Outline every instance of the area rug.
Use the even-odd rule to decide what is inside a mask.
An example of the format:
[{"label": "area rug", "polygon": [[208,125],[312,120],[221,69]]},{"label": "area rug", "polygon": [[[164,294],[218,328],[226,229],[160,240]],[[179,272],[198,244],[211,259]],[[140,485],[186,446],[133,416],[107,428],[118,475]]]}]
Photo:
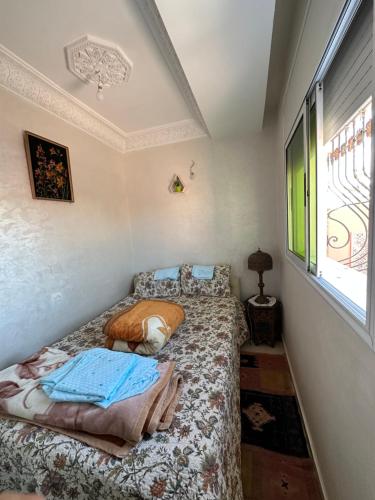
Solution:
[{"label": "area rug", "polygon": [[295,397],[274,395],[253,391],[241,390],[241,410],[242,442],[254,445],[277,452],[298,457],[308,457],[309,453]]},{"label": "area rug", "polygon": [[255,354],[241,354],[240,386],[241,390],[246,389],[254,390],[279,395],[295,395],[294,389],[287,361],[285,355],[277,355],[259,353]]},{"label": "area rug", "polygon": [[281,354],[252,353],[248,351],[241,355],[241,367],[240,371],[241,389],[242,453],[242,475],[245,500],[276,500],[280,499],[299,500],[322,500],[321,491],[313,460],[310,456],[308,447],[286,356]]},{"label": "area rug", "polygon": [[244,496],[245,500],[277,500],[281,499],[296,500],[322,500],[319,483],[312,458],[297,458],[278,454],[273,452],[249,445],[243,443],[242,448],[242,472]]}]

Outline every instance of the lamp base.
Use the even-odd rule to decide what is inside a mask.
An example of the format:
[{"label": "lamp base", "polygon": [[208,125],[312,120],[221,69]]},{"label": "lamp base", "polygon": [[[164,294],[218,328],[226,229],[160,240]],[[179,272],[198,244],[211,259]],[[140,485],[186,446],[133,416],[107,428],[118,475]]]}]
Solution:
[{"label": "lamp base", "polygon": [[255,298],[255,302],[259,304],[268,304],[269,302],[269,298],[263,295],[259,295]]}]

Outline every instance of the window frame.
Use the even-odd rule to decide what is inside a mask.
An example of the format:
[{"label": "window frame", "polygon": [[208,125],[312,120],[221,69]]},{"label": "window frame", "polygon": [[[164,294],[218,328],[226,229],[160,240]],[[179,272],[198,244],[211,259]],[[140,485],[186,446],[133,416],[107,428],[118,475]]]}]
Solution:
[{"label": "window frame", "polygon": [[[318,272],[318,257],[319,253],[318,244],[318,207],[317,203],[318,181],[318,171],[317,173],[319,142],[318,133],[319,129],[317,125],[320,118],[318,115],[318,104],[317,100],[318,84],[315,88],[305,100],[306,116],[306,127],[307,127],[305,139],[306,139],[307,163],[307,172],[306,203],[308,226],[308,250],[307,271],[316,276]],[[316,262],[312,264],[311,256],[312,252],[311,247],[311,195],[312,191],[311,184],[311,166],[310,162],[311,156],[311,145],[310,141],[311,137],[311,131],[310,127],[311,123],[311,110],[314,105],[315,107],[316,122],[315,127],[316,136],[315,139],[315,166],[316,170],[315,175],[315,224],[316,228],[315,243],[315,256]]]},{"label": "window frame", "polygon": [[[306,143],[305,139],[306,129],[306,120],[304,106],[302,106],[295,120],[292,128],[288,136],[284,146],[284,159],[285,193],[286,219],[285,223],[286,227],[285,251],[290,260],[301,269],[307,270],[306,265],[306,259],[308,252],[308,247],[306,238],[308,233],[307,231],[306,216],[307,205],[306,200],[306,184],[307,180],[306,165]],[[302,119],[302,123],[304,142],[303,146],[304,154],[304,205],[305,227],[305,258],[303,259],[294,252],[289,249],[289,230],[288,209],[289,205],[288,186],[288,175],[287,154],[287,150],[301,121]]]},{"label": "window frame", "polygon": [[[284,212],[285,222],[285,254],[287,259],[340,316],[366,343],[375,352],[375,305],[371,299],[375,299],[375,229],[375,210],[374,206],[375,180],[375,126],[372,127],[371,176],[371,184],[369,210],[369,227],[367,289],[367,302],[365,316],[360,308],[323,278],[319,278],[310,267],[310,165],[309,145],[310,103],[311,96],[315,93],[315,102],[317,121],[322,119],[322,89],[321,82],[329,68],[363,0],[347,0],[330,39],[321,61],[306,94],[304,100],[285,142],[283,150],[284,156],[284,166],[285,208]],[[288,231],[288,190],[287,167],[287,148],[302,117],[303,121],[304,141],[305,206],[305,259],[303,260],[289,250]],[[321,164],[319,157],[323,153],[322,142],[322,128],[317,123],[317,164]],[[375,51],[373,51],[372,105],[372,119],[374,124],[375,92]],[[319,249],[317,250],[316,274],[319,270]],[[319,169],[316,174],[317,190],[319,190]],[[319,208],[317,214],[317,234],[319,231]],[[316,244],[319,245],[319,237]]]}]

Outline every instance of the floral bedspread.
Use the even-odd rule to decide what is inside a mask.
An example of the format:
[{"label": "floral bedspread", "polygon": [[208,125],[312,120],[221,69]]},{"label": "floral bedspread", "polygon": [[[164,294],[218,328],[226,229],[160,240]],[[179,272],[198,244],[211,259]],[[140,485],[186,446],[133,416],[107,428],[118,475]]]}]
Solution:
[{"label": "floral bedspread", "polygon": [[[172,300],[185,306],[186,319],[157,357],[160,361],[175,360],[184,380],[184,387],[171,428],[145,438],[123,459],[116,458],[73,439],[42,428],[4,418],[0,419],[0,490],[8,489],[41,493],[48,499],[157,499],[215,499],[232,500],[243,499],[240,472],[239,358],[239,346],[248,338],[248,331],[241,304],[235,297],[192,297],[182,296]],[[53,345],[72,354],[104,343],[103,326],[107,319],[127,305],[134,303],[137,298],[129,296],[74,333]]]}]

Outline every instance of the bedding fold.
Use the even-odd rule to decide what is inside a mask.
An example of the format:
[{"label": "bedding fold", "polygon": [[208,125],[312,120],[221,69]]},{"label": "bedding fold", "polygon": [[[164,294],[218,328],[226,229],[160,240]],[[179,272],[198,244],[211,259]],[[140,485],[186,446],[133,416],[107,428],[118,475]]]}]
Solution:
[{"label": "bedding fold", "polygon": [[160,280],[168,280],[166,279],[172,280],[176,280],[179,278],[179,274],[180,270],[178,266],[175,267],[159,269],[154,272],[154,279],[159,281]]},{"label": "bedding fold", "polygon": [[193,278],[198,279],[211,280],[213,279],[214,271],[214,266],[212,265],[206,265],[208,266],[200,265],[193,265],[192,268],[192,274]]},{"label": "bedding fold", "polygon": [[40,382],[44,391],[51,400],[58,402],[85,402],[95,404],[103,408],[107,408],[112,404],[144,392],[159,378],[159,373],[156,368],[158,362],[153,359],[148,359],[135,354],[131,354],[115,352],[102,348],[94,348],[82,352],[48,375],[42,377]]},{"label": "bedding fold", "polygon": [[[71,359],[69,355],[57,349],[45,348],[36,355],[22,363],[23,371],[19,370],[20,364],[12,366],[0,372],[0,411],[15,417],[27,420],[41,426],[65,430],[68,435],[72,433],[84,433],[81,440],[87,443],[87,434],[96,436],[94,441],[101,444],[100,448],[108,452],[112,445],[107,444],[120,439],[125,447],[123,451],[139,442],[145,433],[151,434],[158,430],[165,430],[170,426],[181,391],[182,377],[174,372],[175,366],[174,362],[159,363],[156,368],[159,375],[158,379],[148,390],[143,393],[113,404],[109,408],[104,409],[89,403],[63,402],[54,402],[50,400],[43,390],[41,384],[41,379],[45,372],[56,368],[56,363],[66,362]],[[31,370],[34,377],[28,376]],[[117,446],[117,452],[121,453]]]}]

